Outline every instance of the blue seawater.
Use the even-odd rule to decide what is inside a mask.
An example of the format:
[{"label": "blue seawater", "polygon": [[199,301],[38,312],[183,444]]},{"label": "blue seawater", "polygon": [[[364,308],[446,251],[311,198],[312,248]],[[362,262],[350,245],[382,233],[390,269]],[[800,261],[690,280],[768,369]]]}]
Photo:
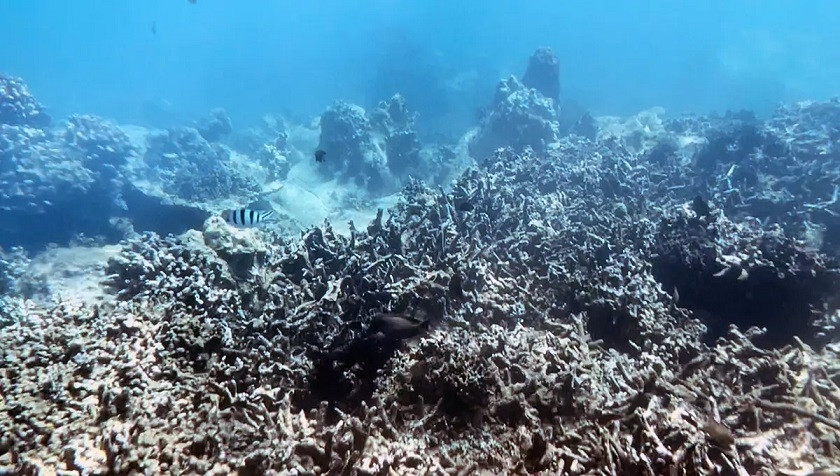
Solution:
[{"label": "blue seawater", "polygon": [[[0,2],[0,71],[24,78],[45,104],[59,116],[79,112],[93,113],[124,123],[149,125],[176,124],[223,106],[238,126],[252,123],[269,110],[314,116],[338,97],[367,107],[400,91],[431,128],[443,133],[451,123],[468,124],[475,108],[485,103],[499,77],[522,72],[528,55],[538,46],[550,46],[560,58],[562,94],[598,114],[629,114],[653,106],[704,113],[713,110],[748,108],[765,112],[780,102],[828,98],[840,91],[840,4],[830,0],[666,2],[597,1],[585,2],[528,1],[449,2],[444,0],[347,2],[336,0],[309,2],[245,1],[234,4],[220,0],[116,2],[63,2],[37,0]],[[458,93],[442,94],[455,83]]]}]

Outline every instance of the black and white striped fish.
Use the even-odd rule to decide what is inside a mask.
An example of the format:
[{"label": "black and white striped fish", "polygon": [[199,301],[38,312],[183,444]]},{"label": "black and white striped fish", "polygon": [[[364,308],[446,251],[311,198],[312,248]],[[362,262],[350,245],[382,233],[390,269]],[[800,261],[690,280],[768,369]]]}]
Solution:
[{"label": "black and white striped fish", "polygon": [[222,217],[230,224],[239,227],[254,227],[260,224],[273,221],[275,212],[272,210],[258,210],[242,208],[243,209],[227,210],[222,213]]}]

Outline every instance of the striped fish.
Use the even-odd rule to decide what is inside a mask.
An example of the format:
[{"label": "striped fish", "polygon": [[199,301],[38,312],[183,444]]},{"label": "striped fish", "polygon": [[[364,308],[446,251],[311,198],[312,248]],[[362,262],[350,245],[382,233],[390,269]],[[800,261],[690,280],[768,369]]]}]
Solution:
[{"label": "striped fish", "polygon": [[242,208],[243,209],[227,210],[223,212],[222,217],[230,224],[240,227],[254,227],[260,224],[272,221],[275,213],[273,210],[258,210]]}]

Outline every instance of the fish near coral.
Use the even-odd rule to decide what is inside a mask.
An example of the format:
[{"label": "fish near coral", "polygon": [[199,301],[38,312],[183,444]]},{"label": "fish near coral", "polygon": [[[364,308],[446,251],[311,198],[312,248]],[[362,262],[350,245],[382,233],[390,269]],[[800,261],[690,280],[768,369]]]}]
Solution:
[{"label": "fish near coral", "polygon": [[731,431],[724,425],[716,421],[710,419],[704,424],[702,428],[709,437],[709,439],[718,445],[723,448],[728,448],[735,443],[735,439]]},{"label": "fish near coral", "polygon": [[419,321],[397,314],[381,314],[374,317],[369,328],[372,336],[380,335],[381,337],[398,340],[408,339],[416,336],[429,328],[430,320]]},{"label": "fish near coral", "polygon": [[261,224],[274,221],[275,212],[272,210],[258,210],[242,208],[243,209],[227,210],[223,211],[221,216],[224,218],[227,223],[235,226],[244,228],[255,227]]},{"label": "fish near coral", "polygon": [[711,208],[707,200],[705,200],[702,196],[698,195],[694,197],[691,203],[691,207],[698,217],[704,217],[709,215],[711,211]]}]

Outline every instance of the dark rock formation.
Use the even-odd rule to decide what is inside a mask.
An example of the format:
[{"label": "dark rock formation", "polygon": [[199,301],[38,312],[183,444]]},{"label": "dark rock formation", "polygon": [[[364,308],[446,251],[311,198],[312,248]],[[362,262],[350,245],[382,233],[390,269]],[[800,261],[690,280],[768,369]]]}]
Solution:
[{"label": "dark rock formation", "polygon": [[779,346],[790,341],[791,336],[815,336],[819,331],[812,328],[820,314],[814,312],[829,304],[834,306],[832,294],[840,287],[839,263],[826,263],[822,257],[799,248],[794,241],[780,233],[762,231],[755,223],[733,224],[716,213],[704,217],[691,210],[667,218],[661,223],[653,254],[653,274],[666,290],[673,291],[679,298],[678,305],[696,312],[702,318],[708,329],[706,340],[710,344],[727,334],[729,325],[734,324],[744,329],[754,326],[764,326],[768,332],[754,341],[765,346]]},{"label": "dark rock formation", "polygon": [[527,87],[535,89],[544,96],[553,100],[556,107],[559,106],[560,75],[559,66],[559,60],[552,50],[547,47],[543,47],[536,50],[529,60],[527,68],[521,82]]}]

